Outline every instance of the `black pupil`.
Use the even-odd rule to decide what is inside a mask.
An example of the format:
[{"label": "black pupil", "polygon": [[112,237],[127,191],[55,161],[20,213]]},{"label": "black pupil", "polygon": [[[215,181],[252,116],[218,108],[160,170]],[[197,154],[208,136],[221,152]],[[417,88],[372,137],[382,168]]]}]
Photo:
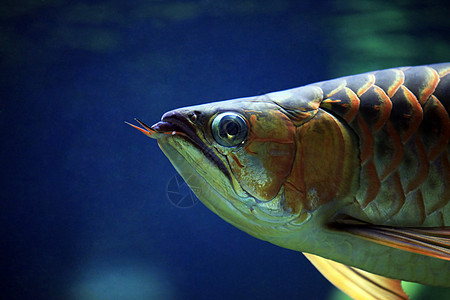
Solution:
[{"label": "black pupil", "polygon": [[238,131],[239,133],[239,128],[238,124],[234,121],[232,120],[228,120],[228,121],[225,125],[225,130],[228,135],[233,136],[237,135]]}]

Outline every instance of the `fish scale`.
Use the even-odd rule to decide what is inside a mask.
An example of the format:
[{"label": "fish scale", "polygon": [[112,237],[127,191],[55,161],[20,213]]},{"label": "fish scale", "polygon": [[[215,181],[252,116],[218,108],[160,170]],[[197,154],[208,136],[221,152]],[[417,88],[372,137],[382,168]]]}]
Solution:
[{"label": "fish scale", "polygon": [[[322,88],[324,98],[320,107],[344,119],[355,132],[359,138],[361,154],[361,183],[356,199],[365,213],[362,217],[368,222],[395,225],[407,225],[448,226],[450,222],[442,217],[444,209],[448,209],[450,198],[448,186],[450,181],[449,154],[448,146],[450,121],[448,116],[449,100],[444,96],[448,89],[450,78],[450,68],[447,64],[393,69],[352,76],[312,85]],[[416,217],[410,218],[412,203],[416,208],[413,213]],[[423,193],[427,193],[429,199],[424,204]],[[439,185],[434,181],[439,178]]]}]

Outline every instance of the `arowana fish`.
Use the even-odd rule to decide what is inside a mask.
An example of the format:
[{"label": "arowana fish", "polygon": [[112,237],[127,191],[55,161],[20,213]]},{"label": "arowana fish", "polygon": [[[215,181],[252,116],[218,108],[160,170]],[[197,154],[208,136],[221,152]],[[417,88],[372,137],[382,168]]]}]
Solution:
[{"label": "arowana fish", "polygon": [[157,141],[163,152],[205,205],[226,221],[253,236],[285,248],[303,252],[322,274],[336,286],[355,299],[408,299],[401,286],[401,280],[439,286],[450,287],[450,118],[450,62],[425,66],[395,68],[340,78],[273,93],[176,109],[163,114],[161,121],[150,127],[138,120],[142,127],[133,126]]}]

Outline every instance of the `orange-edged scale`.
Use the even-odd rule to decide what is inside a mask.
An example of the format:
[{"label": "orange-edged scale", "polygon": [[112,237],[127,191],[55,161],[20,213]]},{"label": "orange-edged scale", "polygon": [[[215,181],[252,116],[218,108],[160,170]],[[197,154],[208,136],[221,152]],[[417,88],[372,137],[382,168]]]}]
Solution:
[{"label": "orange-edged scale", "polygon": [[256,96],[181,108],[165,113],[161,121],[150,127],[139,121],[143,128],[132,125],[147,135],[158,140],[159,146],[205,205],[225,220],[251,235],[289,249],[300,251],[334,284],[355,299],[408,299],[400,286],[401,279],[425,284],[450,287],[450,86],[450,62],[425,66],[395,68],[335,79],[288,90]]}]

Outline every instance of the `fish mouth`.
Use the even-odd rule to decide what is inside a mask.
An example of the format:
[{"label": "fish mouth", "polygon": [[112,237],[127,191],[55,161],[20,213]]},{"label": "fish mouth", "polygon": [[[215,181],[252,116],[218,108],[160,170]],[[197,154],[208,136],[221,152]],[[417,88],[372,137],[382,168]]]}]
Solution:
[{"label": "fish mouth", "polygon": [[199,137],[197,132],[194,127],[184,116],[174,112],[168,112],[163,115],[161,121],[151,126],[151,129],[155,131],[156,133],[160,133],[172,136],[176,136],[187,140],[194,146],[202,152],[206,158],[216,166],[230,181],[232,180],[231,175],[229,171],[223,162],[212,149],[205,144]]}]

